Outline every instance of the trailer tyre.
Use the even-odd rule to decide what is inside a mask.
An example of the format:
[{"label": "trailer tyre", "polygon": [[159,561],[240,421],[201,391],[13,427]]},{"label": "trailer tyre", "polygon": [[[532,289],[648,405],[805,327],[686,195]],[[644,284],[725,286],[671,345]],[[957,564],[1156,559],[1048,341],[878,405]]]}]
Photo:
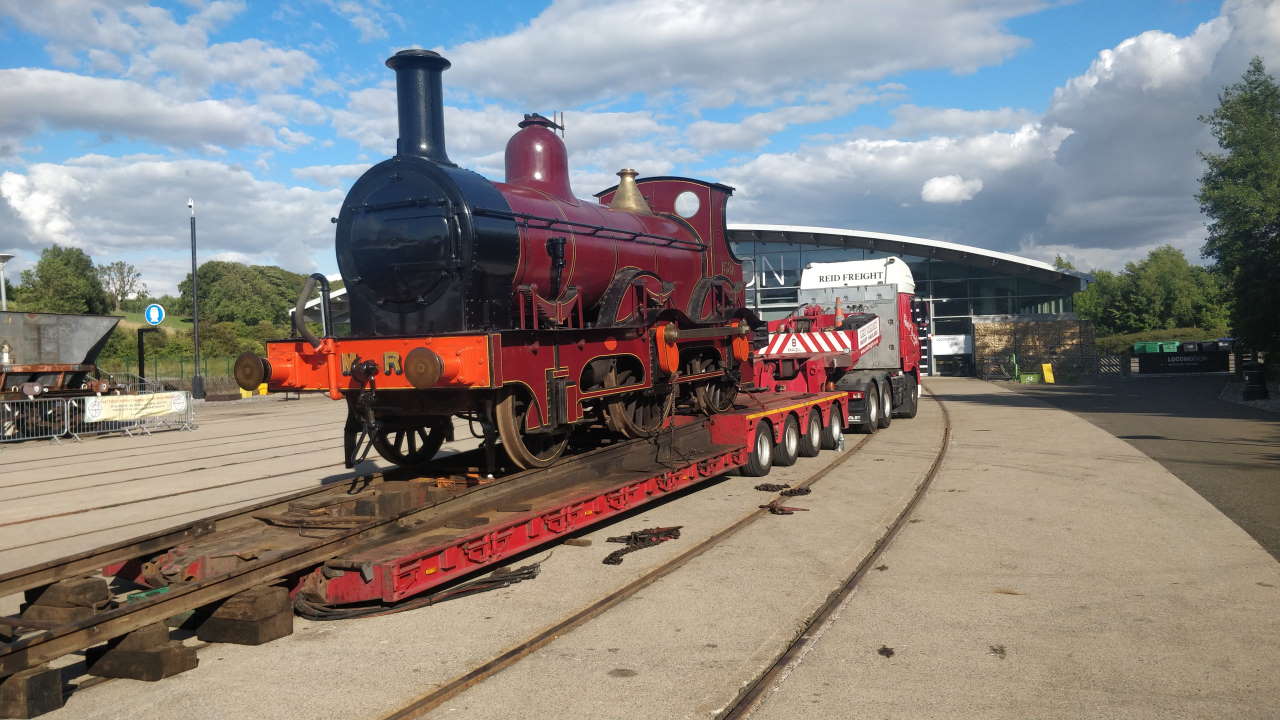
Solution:
[{"label": "trailer tyre", "polygon": [[857,432],[865,434],[873,434],[879,429],[880,405],[880,394],[875,384],[869,384],[864,391],[865,407],[861,421],[854,424],[853,429]]},{"label": "trailer tyre", "polygon": [[767,421],[762,420],[757,425],[753,434],[751,448],[748,455],[748,462],[739,469],[742,475],[750,477],[762,477],[768,475],[772,467],[774,443],[771,427]]},{"label": "trailer tyre", "polygon": [[818,455],[822,447],[823,441],[822,437],[824,429],[821,420],[821,413],[815,408],[808,415],[805,432],[799,437],[798,454],[802,457],[814,457]]},{"label": "trailer tyre", "polygon": [[917,416],[920,394],[920,385],[914,375],[906,374],[906,385],[904,389],[904,401],[902,405],[896,413],[897,417],[909,419]]},{"label": "trailer tyre", "polygon": [[784,423],[781,439],[774,449],[773,465],[779,467],[786,467],[794,465],[799,455],[801,436],[798,419],[793,414],[789,414]]},{"label": "trailer tyre", "polygon": [[830,411],[830,420],[823,430],[821,441],[821,449],[832,450],[842,449],[844,442],[844,410],[839,402],[832,404]]},{"label": "trailer tyre", "polygon": [[893,417],[892,386],[891,382],[888,378],[884,378],[880,386],[881,394],[879,428],[886,428],[890,427]]}]

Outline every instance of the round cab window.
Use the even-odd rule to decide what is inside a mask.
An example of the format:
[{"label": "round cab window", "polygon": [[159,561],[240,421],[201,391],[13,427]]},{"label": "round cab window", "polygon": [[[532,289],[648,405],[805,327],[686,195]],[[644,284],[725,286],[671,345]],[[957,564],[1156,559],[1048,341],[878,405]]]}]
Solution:
[{"label": "round cab window", "polygon": [[689,191],[681,192],[676,198],[675,203],[675,210],[678,215],[685,218],[690,218],[697,214],[700,208],[700,201],[697,195]]}]

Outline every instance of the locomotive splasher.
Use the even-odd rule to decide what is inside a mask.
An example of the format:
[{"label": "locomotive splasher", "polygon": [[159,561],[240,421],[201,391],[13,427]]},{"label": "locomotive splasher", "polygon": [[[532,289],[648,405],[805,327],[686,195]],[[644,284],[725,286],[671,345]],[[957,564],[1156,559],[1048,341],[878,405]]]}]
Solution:
[{"label": "locomotive splasher", "polygon": [[[350,304],[351,336],[334,338],[327,322],[322,338],[299,326],[300,339],[268,342],[266,359],[247,354],[238,360],[235,375],[243,388],[267,381],[272,390],[322,390],[349,403],[345,448],[348,466],[360,461],[372,445],[387,461],[409,466],[427,463],[452,432],[454,415],[473,422],[491,450],[502,449],[510,466],[525,468],[549,465],[563,452],[574,427],[599,422],[623,437],[643,437],[661,430],[676,407],[717,414],[731,407],[741,378],[751,378],[749,331],[761,323],[743,304],[742,268],[725,239],[725,206],[732,187],[676,176],[638,179],[634,170],[620,171],[620,184],[597,194],[598,203],[577,199],[570,188],[567,152],[551,120],[527,114],[506,146],[506,182],[496,183],[451,162],[445,149],[441,76],[451,63],[431,50],[405,50],[386,61],[396,75],[400,135],[395,156],[369,169],[350,189],[337,219],[336,253]],[[295,316],[315,287],[309,280]]]}]

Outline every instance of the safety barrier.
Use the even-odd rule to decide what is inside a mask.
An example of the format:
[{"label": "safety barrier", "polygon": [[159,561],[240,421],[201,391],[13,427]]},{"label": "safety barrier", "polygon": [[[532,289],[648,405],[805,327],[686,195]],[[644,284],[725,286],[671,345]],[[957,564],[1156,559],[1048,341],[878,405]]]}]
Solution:
[{"label": "safety barrier", "polygon": [[67,434],[67,414],[66,401],[62,399],[36,399],[34,400],[22,400],[0,401],[0,442],[14,442],[38,439],[57,439]]},{"label": "safety barrier", "polygon": [[171,429],[195,429],[194,408],[189,391],[173,392],[7,401],[0,402],[0,442],[13,442],[47,438],[57,441],[65,436],[79,441],[83,436],[109,433],[142,434]]}]

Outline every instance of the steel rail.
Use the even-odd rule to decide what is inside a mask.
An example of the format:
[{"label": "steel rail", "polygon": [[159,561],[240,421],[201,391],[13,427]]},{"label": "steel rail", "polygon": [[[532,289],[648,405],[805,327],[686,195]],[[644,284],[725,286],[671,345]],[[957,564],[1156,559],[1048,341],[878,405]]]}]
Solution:
[{"label": "steel rail", "polygon": [[[402,532],[400,523],[418,514],[449,509],[449,503],[500,487],[573,477],[577,461],[606,462],[615,455],[621,458],[653,444],[647,439],[636,439],[574,455],[572,461],[516,473],[483,485],[459,489],[447,498],[346,529],[275,557],[268,556],[227,573],[190,584],[171,586],[168,592],[0,646],[0,678],[96,645],[181,613],[194,610],[252,588],[316,566],[336,556]],[[234,520],[311,495],[343,491],[330,484],[191,523],[0,576],[0,597],[101,568],[105,565],[168,549],[185,539],[211,534],[219,521]],[[362,490],[386,477],[405,478],[414,475],[406,470],[355,477],[343,486]],[[673,431],[672,438],[703,430],[703,424],[693,424]],[[466,458],[472,453],[463,453],[450,459]],[[459,503],[459,512],[467,511],[466,503]]]},{"label": "steel rail", "polygon": [[[531,637],[393,712],[382,717],[382,720],[406,720],[419,717],[514,664],[558,638],[595,618],[698,557],[761,518],[770,514],[769,509],[761,508],[744,515],[731,525],[717,532],[678,556]],[[807,488],[817,483],[860,451],[876,435],[866,435],[850,448],[805,480],[792,487]]]},{"label": "steel rail", "polygon": [[737,698],[717,716],[717,720],[737,720],[748,717],[763,701],[787,677],[835,620],[835,615],[846,603],[867,573],[879,560],[931,486],[940,468],[948,450],[951,432],[950,416],[945,404],[930,392],[930,396],[939,406],[945,419],[942,444],[926,474],[914,490],[911,498],[876,542],[872,552],[868,553],[854,570],[812,615],[804,624],[802,631],[764,671],[742,689]]}]

